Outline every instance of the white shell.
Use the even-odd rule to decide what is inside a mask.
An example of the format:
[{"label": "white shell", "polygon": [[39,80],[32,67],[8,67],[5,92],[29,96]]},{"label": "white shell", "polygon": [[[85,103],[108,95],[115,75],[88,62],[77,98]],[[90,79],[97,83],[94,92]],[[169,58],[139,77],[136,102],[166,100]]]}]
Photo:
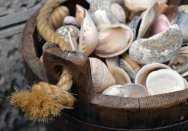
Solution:
[{"label": "white shell", "polygon": [[75,17],[71,16],[66,16],[64,19],[63,24],[66,25],[72,25],[79,26],[79,25]]},{"label": "white shell", "polygon": [[137,12],[142,11],[147,9],[151,6],[157,2],[164,3],[168,2],[166,1],[168,0],[124,0],[124,3],[127,8],[131,11],[133,12]]},{"label": "white shell", "polygon": [[83,7],[79,5],[76,5],[76,15],[75,15],[77,23],[79,24],[80,27],[81,25],[81,24],[84,18],[86,9]]},{"label": "white shell", "polygon": [[148,91],[151,95],[155,95],[167,93],[183,90],[185,89],[185,84],[183,79],[177,72],[170,69],[163,69],[155,71],[154,71],[149,74],[146,80],[146,87],[148,90]]},{"label": "white shell", "polygon": [[99,93],[103,91],[105,89],[113,85],[115,85],[115,80],[114,78],[104,63],[100,60],[96,58],[89,58],[91,70],[92,80],[93,85],[94,89],[95,92]]},{"label": "white shell", "polygon": [[114,25],[105,25],[102,27],[98,37],[99,43],[95,51],[95,54],[100,57],[107,58],[117,56],[125,52],[131,46],[133,39],[133,33],[131,29],[127,26],[122,24],[116,24]]},{"label": "white shell", "polygon": [[124,85],[115,85],[108,88],[101,93],[104,95],[115,96],[124,97],[137,98],[149,96],[149,94],[145,88],[143,86],[134,84],[126,84]]},{"label": "white shell", "polygon": [[181,31],[178,26],[179,25],[173,25],[168,28],[168,29],[147,39],[139,39],[134,41],[129,49],[129,54],[131,58],[139,63],[143,64],[154,63],[163,63],[168,61],[174,57],[177,54],[181,47],[183,40],[182,32]]},{"label": "white shell", "polygon": [[90,12],[85,11],[86,16],[85,17],[82,23],[81,28],[79,42],[78,51],[86,55],[87,56],[89,56],[95,49],[98,43],[97,36],[98,38],[98,34],[97,29],[89,13]]},{"label": "white shell", "polygon": [[129,83],[131,83],[130,77],[129,76],[122,68],[118,67],[115,67],[110,70],[110,71],[115,79],[116,80],[116,84],[121,85]]},{"label": "white shell", "polygon": [[103,95],[116,96],[122,96],[121,90],[119,88],[123,85],[114,85],[110,87],[109,87],[102,92]]},{"label": "white shell", "polygon": [[162,69],[170,69],[170,67],[166,66],[168,65],[158,63],[154,63],[152,64],[148,64],[142,67],[138,72],[135,78],[135,83],[138,84],[145,86],[146,84],[146,79],[151,72],[154,71]]},{"label": "white shell", "polygon": [[94,20],[96,25],[99,26],[105,24],[121,23],[121,22],[125,23],[125,19],[126,19],[125,13],[123,7],[116,2],[116,0],[93,0],[90,5],[90,10],[92,17]]}]

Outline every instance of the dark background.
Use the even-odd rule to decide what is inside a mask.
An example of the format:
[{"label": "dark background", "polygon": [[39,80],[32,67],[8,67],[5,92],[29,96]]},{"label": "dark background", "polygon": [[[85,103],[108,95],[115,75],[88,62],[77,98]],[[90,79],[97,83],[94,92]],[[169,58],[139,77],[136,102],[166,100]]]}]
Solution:
[{"label": "dark background", "polygon": [[0,0],[0,131],[46,131],[46,130],[43,124],[41,124],[29,121],[25,118],[23,113],[18,109],[11,107],[8,100],[8,96],[13,92],[15,87],[21,89],[27,88],[27,81],[25,77],[25,70],[23,65],[22,58],[20,50],[20,44],[23,30],[25,23],[30,16],[39,8],[41,4],[45,2],[45,0]]}]

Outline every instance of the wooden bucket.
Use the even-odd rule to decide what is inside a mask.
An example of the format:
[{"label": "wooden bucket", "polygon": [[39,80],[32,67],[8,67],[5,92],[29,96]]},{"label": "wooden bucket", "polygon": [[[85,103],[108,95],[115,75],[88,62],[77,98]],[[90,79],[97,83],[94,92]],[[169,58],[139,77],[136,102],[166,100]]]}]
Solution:
[{"label": "wooden bucket", "polygon": [[[48,82],[52,84],[56,84],[58,77],[57,71],[64,66],[62,65],[64,64],[68,65],[73,72],[74,84],[72,88],[72,92],[76,95],[77,100],[72,110],[64,110],[61,117],[57,119],[47,126],[49,127],[47,128],[58,131],[64,130],[69,131],[82,131],[86,130],[97,131],[103,131],[112,130],[116,131],[127,130],[137,130],[141,131],[154,130],[169,130],[171,131],[188,130],[188,89],[181,91],[165,94],[155,96],[151,96],[143,98],[125,98],[110,96],[106,96],[99,94],[94,93],[92,86],[89,61],[87,57],[80,53],[76,52],[64,52],[56,47],[52,47],[47,50],[44,54],[44,66],[39,60],[42,53],[42,46],[45,41],[39,37],[36,27],[36,20],[37,12],[32,18],[28,20],[24,31],[21,49],[27,74],[28,81],[30,85],[36,82],[40,81],[44,81]],[[67,5],[71,9],[71,13],[75,12],[75,6],[77,3],[83,6],[88,7],[85,1],[81,0],[70,0],[63,4]],[[176,3],[180,1],[178,1],[171,1]]]}]

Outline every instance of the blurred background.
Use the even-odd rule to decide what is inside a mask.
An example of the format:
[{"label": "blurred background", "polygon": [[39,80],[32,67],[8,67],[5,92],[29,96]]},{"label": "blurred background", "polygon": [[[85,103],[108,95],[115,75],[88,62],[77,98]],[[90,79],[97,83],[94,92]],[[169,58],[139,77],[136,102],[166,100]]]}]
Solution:
[{"label": "blurred background", "polygon": [[8,96],[10,96],[11,92],[15,91],[15,87],[21,89],[27,88],[27,81],[25,77],[25,70],[22,62],[22,58],[20,50],[20,44],[25,23],[31,16],[41,5],[46,0],[0,0],[0,131],[46,131],[46,130],[44,125],[29,121],[25,118],[23,113],[19,110],[10,106],[8,99]]}]

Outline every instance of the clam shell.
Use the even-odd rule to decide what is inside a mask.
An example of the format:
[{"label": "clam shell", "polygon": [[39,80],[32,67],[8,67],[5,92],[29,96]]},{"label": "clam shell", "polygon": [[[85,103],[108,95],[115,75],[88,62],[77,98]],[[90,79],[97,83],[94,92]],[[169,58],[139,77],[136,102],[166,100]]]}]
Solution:
[{"label": "clam shell", "polygon": [[74,51],[76,51],[78,47],[77,39],[79,38],[80,32],[78,28],[79,27],[77,27],[73,25],[67,25],[63,26],[59,28],[56,30],[56,34],[57,34],[64,39],[65,42],[70,45],[71,49]]},{"label": "clam shell", "polygon": [[128,74],[121,68],[119,67],[115,67],[110,70],[110,71],[115,79],[116,80],[116,84],[121,85],[129,83],[131,83],[131,81]]},{"label": "clam shell", "polygon": [[[122,24],[117,24],[113,25],[105,25],[102,27],[98,37],[99,43],[95,51],[95,54],[100,57],[107,58],[117,56],[121,54],[127,50],[131,46],[133,39],[133,33],[131,29],[127,26]],[[115,34],[117,35],[114,35]]]},{"label": "clam shell", "polygon": [[180,54],[176,55],[170,62],[169,65],[171,68],[179,73],[183,73],[187,71],[188,69],[188,54]]},{"label": "clam shell", "polygon": [[154,63],[163,63],[168,61],[174,57],[177,54],[181,47],[183,39],[182,33],[178,26],[179,25],[172,25],[166,30],[147,39],[139,39],[134,41],[131,46],[129,50],[129,54],[131,58],[139,63],[143,64]]},{"label": "clam shell", "polygon": [[151,72],[163,69],[170,69],[170,67],[166,66],[168,65],[158,63],[154,63],[152,64],[148,64],[144,66],[140,69],[136,75],[135,79],[135,83],[138,84],[145,86],[146,84],[146,79]]},{"label": "clam shell", "polygon": [[135,16],[137,17],[134,17],[128,25],[132,30],[134,35],[134,39],[136,39],[140,25],[142,18],[139,16]]},{"label": "clam shell", "polygon": [[115,96],[124,97],[137,98],[149,96],[149,94],[145,88],[143,86],[134,84],[128,84],[124,85],[118,85],[112,86],[103,91],[102,94],[105,95]]},{"label": "clam shell", "polygon": [[106,89],[102,92],[103,95],[116,96],[122,96],[122,94],[120,88],[122,85],[115,85],[111,86]]},{"label": "clam shell", "polygon": [[166,0],[124,0],[124,3],[127,8],[131,11],[134,12],[138,12],[148,9],[150,7],[154,4],[158,2],[159,3],[165,3],[168,1]]},{"label": "clam shell", "polygon": [[140,27],[138,33],[137,39],[142,38],[146,36],[150,26],[151,26],[155,19],[160,13],[160,7],[158,3],[155,4],[146,10],[143,15],[141,25],[140,23]]},{"label": "clam shell", "polygon": [[[121,22],[125,23],[125,18],[126,20],[125,13],[123,7],[119,6],[115,0],[93,0],[90,5],[90,10],[92,17],[94,20],[96,25],[98,26],[104,24],[122,23]],[[116,8],[118,9],[115,9]]]},{"label": "clam shell", "polygon": [[173,5],[170,5],[165,9],[164,10],[162,13],[166,16],[167,16],[167,17],[171,24],[175,24],[176,18],[178,13],[178,9],[177,6]]},{"label": "clam shell", "polygon": [[89,58],[91,70],[92,80],[93,85],[94,89],[95,92],[99,93],[103,91],[105,89],[113,85],[115,85],[115,80],[114,78],[104,63],[100,60],[96,58]]},{"label": "clam shell", "polygon": [[188,23],[187,25],[188,17],[188,12],[180,11],[182,12],[178,12],[176,23],[177,24],[179,25],[181,32],[182,30],[183,36],[184,41],[188,41]]},{"label": "clam shell", "polygon": [[79,27],[79,25],[75,17],[71,16],[67,16],[64,18],[63,25],[74,25]]},{"label": "clam shell", "polygon": [[178,8],[178,10],[188,12],[188,5],[180,5]]},{"label": "clam shell", "polygon": [[119,56],[115,56],[117,57],[107,58],[106,57],[105,61],[109,69],[110,70],[115,67],[120,67],[120,61]]},{"label": "clam shell", "polygon": [[177,72],[170,69],[163,69],[155,71],[154,71],[149,74],[146,80],[146,87],[148,90],[148,91],[151,95],[155,95],[167,93],[183,90],[185,89],[185,85],[184,80]]},{"label": "clam shell", "polygon": [[80,36],[79,41],[78,51],[79,51],[87,56],[89,56],[95,49],[98,43],[97,36],[98,38],[98,34],[97,29],[89,13],[90,12],[85,11],[85,15],[86,14],[81,26]]},{"label": "clam shell", "polygon": [[160,14],[154,21],[152,25],[151,24],[151,29],[149,35],[151,35],[151,36],[159,33],[169,28],[170,24],[169,20],[168,19],[164,14]]},{"label": "clam shell", "polygon": [[76,15],[75,13],[76,20],[79,25],[80,27],[81,25],[81,24],[85,16],[85,11],[87,10],[83,7],[79,5],[76,5]]},{"label": "clam shell", "polygon": [[141,68],[140,65],[133,60],[132,60],[128,54],[124,54],[122,58],[121,60],[120,58],[120,67],[122,68],[127,72],[131,79],[132,80],[134,81],[135,79],[135,77],[137,73]]}]

